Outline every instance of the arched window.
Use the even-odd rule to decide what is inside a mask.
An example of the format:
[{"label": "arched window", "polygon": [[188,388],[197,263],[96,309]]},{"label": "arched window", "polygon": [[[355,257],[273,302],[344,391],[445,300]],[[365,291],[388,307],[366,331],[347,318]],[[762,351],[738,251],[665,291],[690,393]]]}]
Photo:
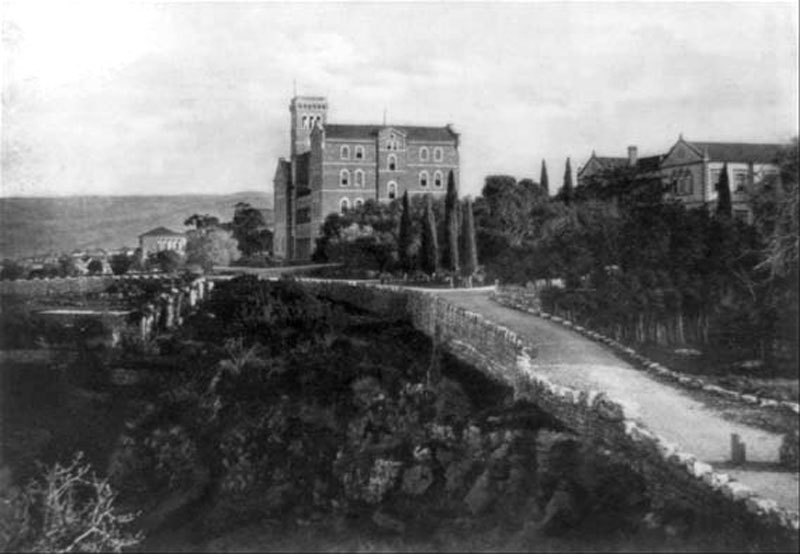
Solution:
[{"label": "arched window", "polygon": [[434,161],[439,162],[443,161],[443,149],[440,147],[436,147],[434,150]]},{"label": "arched window", "polygon": [[309,120],[308,116],[304,115],[303,117],[302,115],[302,127],[304,128],[308,128],[309,126]]},{"label": "arched window", "polygon": [[443,185],[443,177],[441,171],[436,171],[434,175],[434,186],[440,189]]},{"label": "arched window", "polygon": [[349,184],[350,174],[348,170],[344,169],[340,171],[340,186],[348,186]]},{"label": "arched window", "polygon": [[392,200],[396,199],[397,195],[397,184],[394,182],[389,182],[387,188],[388,197],[391,201]]},{"label": "arched window", "polygon": [[357,187],[363,187],[364,185],[364,171],[360,169],[356,169],[354,173],[354,185]]},{"label": "arched window", "polygon": [[356,146],[355,149],[355,159],[360,160],[364,158],[364,150],[363,146]]},{"label": "arched window", "polygon": [[388,157],[388,161],[387,165],[389,170],[392,171],[396,170],[397,164],[397,159],[395,155],[391,153]]},{"label": "arched window", "polygon": [[362,207],[364,203],[364,200],[361,198],[357,198],[354,202],[354,208],[357,209]]},{"label": "arched window", "polygon": [[343,213],[347,212],[349,209],[350,203],[349,205],[349,200],[346,198],[342,198],[340,201],[340,212]]},{"label": "arched window", "polygon": [[428,185],[428,172],[426,171],[421,171],[419,175],[419,183],[420,187],[427,187]]},{"label": "arched window", "polygon": [[429,148],[424,146],[420,148],[419,155],[420,161],[428,161],[430,156],[429,149]]},{"label": "arched window", "polygon": [[340,147],[340,158],[344,160],[348,160],[350,157],[350,148],[348,145],[344,145]]}]

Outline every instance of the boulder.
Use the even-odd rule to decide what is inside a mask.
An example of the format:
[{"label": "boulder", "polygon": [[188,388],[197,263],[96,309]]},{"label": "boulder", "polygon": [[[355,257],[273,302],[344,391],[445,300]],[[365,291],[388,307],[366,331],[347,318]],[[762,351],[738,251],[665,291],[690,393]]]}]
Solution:
[{"label": "boulder", "polygon": [[488,471],[484,471],[474,483],[470,490],[465,497],[464,501],[473,515],[479,515],[489,509],[496,499],[497,492],[490,475]]}]

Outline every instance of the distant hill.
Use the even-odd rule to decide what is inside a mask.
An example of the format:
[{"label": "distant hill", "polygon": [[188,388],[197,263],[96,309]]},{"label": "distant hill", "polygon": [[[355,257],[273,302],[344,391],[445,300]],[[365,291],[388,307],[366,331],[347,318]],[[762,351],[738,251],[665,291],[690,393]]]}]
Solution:
[{"label": "distant hill", "polygon": [[164,226],[180,232],[189,229],[182,224],[192,214],[210,214],[225,222],[232,219],[235,203],[246,202],[257,208],[267,210],[268,225],[272,225],[272,195],[265,192],[242,192],[225,195],[123,196],[83,196],[36,198],[0,198],[0,258],[24,256],[89,248],[115,249],[123,246],[138,247],[138,235],[158,226]]}]

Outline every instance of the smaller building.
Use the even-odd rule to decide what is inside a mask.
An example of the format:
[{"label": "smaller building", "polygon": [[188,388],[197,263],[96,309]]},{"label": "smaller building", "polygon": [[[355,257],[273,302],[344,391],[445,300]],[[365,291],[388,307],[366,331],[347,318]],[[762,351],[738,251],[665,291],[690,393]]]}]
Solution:
[{"label": "smaller building", "polygon": [[180,254],[185,254],[187,239],[185,234],[173,231],[164,227],[158,227],[139,235],[139,241],[142,259],[146,259],[150,254],[162,251],[174,251]]},{"label": "smaller building", "polygon": [[628,146],[628,157],[615,157],[597,156],[593,150],[589,160],[578,169],[577,176],[578,185],[586,185],[592,176],[599,175],[610,170],[625,168],[632,168],[636,170],[637,174],[644,177],[658,175],[664,155],[661,154],[643,157],[638,157],[638,148],[635,146]]}]

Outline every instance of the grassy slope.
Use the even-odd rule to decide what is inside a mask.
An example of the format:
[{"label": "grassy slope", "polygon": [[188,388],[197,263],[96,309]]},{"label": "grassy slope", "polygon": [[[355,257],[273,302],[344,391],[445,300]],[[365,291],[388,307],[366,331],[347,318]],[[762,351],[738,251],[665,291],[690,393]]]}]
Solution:
[{"label": "grassy slope", "polygon": [[71,251],[75,249],[96,247],[110,249],[126,246],[138,247],[138,235],[158,226],[164,226],[177,231],[186,230],[182,222],[194,213],[209,214],[219,217],[223,222],[232,219],[234,205],[238,202],[247,202],[258,208],[272,208],[272,197],[266,193],[252,191],[225,195],[137,196],[96,196],[52,198],[0,198],[0,257],[41,254],[51,251]]}]

